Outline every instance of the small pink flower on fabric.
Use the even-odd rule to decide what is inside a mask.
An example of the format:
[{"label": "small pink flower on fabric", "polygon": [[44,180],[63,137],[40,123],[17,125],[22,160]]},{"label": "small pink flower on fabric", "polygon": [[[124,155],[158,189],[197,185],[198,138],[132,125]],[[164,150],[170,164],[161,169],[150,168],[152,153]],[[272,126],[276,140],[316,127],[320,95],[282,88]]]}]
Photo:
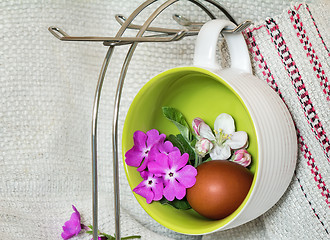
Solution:
[{"label": "small pink flower on fabric", "polygon": [[189,157],[188,153],[183,153],[182,157],[180,152],[175,151],[170,153],[167,155],[163,154],[154,161],[149,163],[148,166],[149,171],[153,173],[157,176],[162,176],[164,180],[164,186],[163,195],[167,200],[172,201],[176,198],[180,200],[183,199],[186,194],[186,189],[191,187],[195,184],[196,180],[197,170],[192,166],[187,164]]},{"label": "small pink flower on fabric", "polygon": [[70,239],[70,238],[79,234],[82,228],[80,213],[79,213],[74,205],[72,205],[72,207],[74,211],[71,216],[69,220],[65,222],[63,227],[63,231],[61,235],[64,240]]},{"label": "small pink flower on fabric", "polygon": [[[87,226],[81,223],[81,218],[80,214],[74,205],[72,205],[72,207],[74,211],[71,216],[69,220],[64,223],[63,230],[61,237],[65,240],[66,240],[78,235],[82,230],[87,230],[84,232],[93,235],[93,226],[91,225]],[[100,240],[114,239],[116,238],[108,234],[98,231],[98,235],[99,235],[97,239]],[[131,239],[140,238],[142,237],[137,235],[135,236],[129,236],[121,238],[122,239]],[[93,239],[94,238],[90,239],[93,240]]]},{"label": "small pink flower on fabric", "polygon": [[[98,240],[107,240],[108,238],[104,236],[98,236]],[[94,238],[90,239],[93,240],[93,239]]]},{"label": "small pink flower on fabric", "polygon": [[134,145],[131,149],[127,151],[125,155],[126,159],[125,160],[127,165],[135,167],[138,167],[137,171],[143,171],[147,166],[150,157],[154,151],[156,151],[157,150],[153,149],[157,144],[162,143],[163,143],[167,135],[163,134],[159,134],[159,132],[155,129],[153,129],[145,133],[141,131],[136,131],[133,135]]},{"label": "small pink flower on fabric", "polygon": [[163,181],[160,177],[156,177],[154,174],[149,172],[147,176],[138,186],[133,189],[134,192],[140,195],[145,198],[147,203],[149,204],[153,201],[157,201],[161,199],[163,195]]},{"label": "small pink flower on fabric", "polygon": [[232,161],[237,163],[245,167],[249,166],[251,163],[251,156],[249,152],[245,149],[240,149],[235,152],[233,156],[233,160]]}]

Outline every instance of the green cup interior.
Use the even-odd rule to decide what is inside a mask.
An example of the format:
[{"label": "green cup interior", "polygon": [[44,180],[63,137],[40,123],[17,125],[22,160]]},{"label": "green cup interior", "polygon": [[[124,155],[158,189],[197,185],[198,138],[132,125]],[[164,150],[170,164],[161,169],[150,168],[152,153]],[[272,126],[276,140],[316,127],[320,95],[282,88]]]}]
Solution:
[{"label": "green cup interior", "polygon": [[211,220],[201,216],[193,210],[178,210],[170,206],[161,204],[157,202],[147,204],[144,198],[134,193],[135,196],[139,203],[149,215],[165,227],[177,232],[187,234],[204,234],[212,232],[220,228],[225,225],[237,216],[248,200],[255,182],[258,156],[257,157],[258,150],[256,132],[251,117],[242,100],[232,88],[222,79],[218,76],[206,70],[194,67],[183,67],[169,70],[158,75],[149,81],[139,92],[133,101],[126,117],[123,133],[123,140],[122,145],[124,165],[128,181],[131,189],[135,188],[142,180],[135,167],[130,167],[125,164],[125,152],[129,150],[133,145],[133,133],[138,130],[145,132],[152,129],[157,129],[160,133],[164,133],[167,135],[180,133],[174,125],[162,115],[162,107],[167,106],[174,107],[183,113],[188,123],[191,123],[195,117],[200,117],[213,128],[213,124],[217,116],[221,113],[227,113],[234,117],[237,132],[241,130],[247,132],[249,137],[249,144],[248,151],[251,153],[253,162],[250,169],[254,173],[254,180],[251,188],[246,198],[239,208],[229,216],[220,220]]}]

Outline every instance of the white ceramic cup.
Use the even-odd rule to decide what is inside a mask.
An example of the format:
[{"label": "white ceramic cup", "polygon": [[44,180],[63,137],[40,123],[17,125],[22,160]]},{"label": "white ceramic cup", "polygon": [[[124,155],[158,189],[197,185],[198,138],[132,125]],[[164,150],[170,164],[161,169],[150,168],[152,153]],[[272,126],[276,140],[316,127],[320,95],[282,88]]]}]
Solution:
[{"label": "white ceramic cup", "polygon": [[[161,113],[161,106],[174,104],[190,121],[195,117],[200,117],[207,121],[214,121],[216,117],[222,110],[232,112],[234,118],[238,128],[248,121],[251,121],[249,132],[250,144],[249,148],[253,149],[254,177],[251,189],[241,206],[230,216],[218,221],[209,220],[203,218],[193,211],[178,210],[171,207],[162,205],[156,202],[149,204],[139,195],[135,195],[138,201],[150,216],[163,225],[172,230],[187,234],[205,234],[238,226],[256,218],[268,210],[279,200],[286,190],[292,178],[296,164],[297,154],[297,138],[294,124],[289,111],[276,92],[263,81],[253,76],[249,54],[243,35],[239,33],[224,33],[231,59],[231,68],[221,69],[216,58],[217,45],[219,35],[224,28],[234,28],[235,26],[232,22],[224,20],[212,20],[202,27],[197,38],[194,59],[194,66],[174,68],[157,75],[142,88],[133,101],[126,118],[123,134],[123,154],[133,146],[132,136],[135,130],[147,131],[154,127],[164,134],[173,133],[176,128],[167,123]],[[142,180],[135,168],[124,165],[128,180],[132,190]]]}]

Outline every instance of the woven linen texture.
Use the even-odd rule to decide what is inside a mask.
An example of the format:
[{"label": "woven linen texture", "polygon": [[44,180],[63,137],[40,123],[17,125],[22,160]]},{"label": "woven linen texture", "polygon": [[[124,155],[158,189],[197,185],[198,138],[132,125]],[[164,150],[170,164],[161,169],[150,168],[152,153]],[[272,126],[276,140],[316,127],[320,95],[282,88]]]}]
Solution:
[{"label": "woven linen texture", "polygon": [[[102,44],[81,42],[62,42],[53,37],[46,28],[57,25],[73,36],[93,35],[98,36],[114,36],[119,27],[113,16],[118,13],[128,16],[143,1],[139,0],[119,1],[89,0],[75,1],[41,1],[0,1],[1,56],[0,61],[1,100],[0,123],[1,148],[0,163],[0,239],[60,239],[63,223],[70,218],[73,203],[81,213],[83,223],[91,224],[91,149],[90,138],[92,103],[97,79],[106,51]],[[299,157],[296,172],[286,194],[272,209],[257,219],[238,228],[203,236],[187,236],[170,231],[150,218],[138,204],[128,186],[121,162],[120,169],[121,203],[121,224],[123,236],[139,234],[145,239],[327,239],[329,235],[329,87],[329,2],[308,0],[308,5],[295,4],[291,6],[287,0],[261,1],[226,0],[221,2],[238,21],[252,19],[257,23],[244,33],[250,50],[254,71],[261,81],[267,81],[285,102],[290,110],[297,126],[299,143]],[[111,127],[114,95],[121,66],[128,48],[124,46],[116,49],[106,76],[101,99],[98,128],[99,192],[99,229],[110,234],[114,232],[113,205]],[[171,67],[192,64],[195,37],[191,37],[175,43],[140,44],[135,52],[127,74],[123,92],[119,120],[120,137],[127,110],[137,92],[151,77]],[[155,21],[154,26],[178,27],[171,18],[172,13],[179,13],[195,21],[205,21],[209,19],[199,9],[186,1],[180,1],[165,12]],[[228,56],[225,45],[221,45],[221,61],[223,66],[228,66]],[[148,7],[135,22],[140,23],[150,14],[152,9]],[[72,239],[91,239],[89,235],[83,234]],[[225,17],[219,12],[218,18]],[[133,36],[136,32],[127,33]]]},{"label": "woven linen texture", "polygon": [[250,51],[255,73],[260,79],[266,81],[285,103],[290,111],[296,126],[299,150],[297,167],[289,189],[279,202],[269,211],[256,220],[259,224],[252,222],[236,229],[210,235],[202,239],[213,239],[217,237],[244,239],[253,239],[262,232],[265,239],[327,239],[329,235],[329,218],[330,198],[329,183],[330,179],[329,138],[330,123],[329,82],[329,32],[326,26],[329,21],[327,14],[329,7],[325,5],[321,8],[316,8],[307,4],[294,4],[279,16],[267,19],[248,29],[244,33]]}]

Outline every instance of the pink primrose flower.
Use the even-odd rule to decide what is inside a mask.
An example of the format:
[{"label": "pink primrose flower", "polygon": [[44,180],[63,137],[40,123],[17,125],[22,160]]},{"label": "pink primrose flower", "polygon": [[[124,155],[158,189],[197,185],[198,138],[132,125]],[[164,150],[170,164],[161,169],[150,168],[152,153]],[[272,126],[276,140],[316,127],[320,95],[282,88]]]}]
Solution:
[{"label": "pink primrose flower", "polygon": [[147,203],[151,203],[154,199],[154,201],[157,201],[161,199],[163,194],[163,180],[160,178],[149,172],[146,179],[143,180],[138,186],[133,189],[134,192],[140,195],[145,198]]},{"label": "pink primrose flower", "polygon": [[163,195],[167,200],[172,201],[176,198],[180,200],[186,195],[186,189],[191,187],[195,184],[196,180],[197,170],[192,166],[187,164],[189,156],[186,152],[181,157],[181,153],[178,151],[172,151],[168,155],[160,153],[156,160],[149,163],[148,166],[149,171],[157,176],[162,176],[164,183]]},{"label": "pink primrose flower", "polygon": [[[168,141],[163,142],[165,143],[160,143],[152,149],[150,153],[150,157],[148,161],[148,165],[151,162],[155,161],[160,157],[162,157],[162,154],[169,155],[169,153],[177,151],[179,155],[180,154],[180,150],[176,147],[173,146],[172,142]],[[149,171],[148,168],[145,171],[146,173],[141,172],[141,177],[145,179],[146,176]]]},{"label": "pink primrose flower", "polygon": [[144,179],[147,179],[149,174],[149,171],[146,169],[140,172],[140,176]]},{"label": "pink primrose flower", "polygon": [[241,150],[237,150],[234,154],[233,162],[235,162],[245,167],[249,166],[251,163],[251,156],[249,152],[245,149],[239,149]]},{"label": "pink primrose flower", "polygon": [[136,169],[141,172],[142,171],[146,168],[150,157],[158,152],[158,150],[154,148],[158,143],[163,143],[167,135],[163,134],[159,134],[159,132],[155,129],[153,129],[145,133],[141,131],[136,131],[133,135],[134,145],[131,149],[126,152],[125,157],[126,157],[125,161],[127,165],[135,167],[139,167]]},{"label": "pink primrose flower", "polygon": [[63,231],[61,235],[64,240],[66,240],[70,238],[79,234],[81,230],[82,225],[81,224],[81,219],[80,214],[77,210],[73,204],[72,207],[74,211],[71,216],[69,220],[65,222],[63,227]]},{"label": "pink primrose flower", "polygon": [[162,144],[158,144],[157,146],[160,153],[163,153],[167,155],[171,152],[175,151],[179,151],[180,153],[180,150],[176,147],[173,146],[172,142],[168,141],[166,141]]}]

